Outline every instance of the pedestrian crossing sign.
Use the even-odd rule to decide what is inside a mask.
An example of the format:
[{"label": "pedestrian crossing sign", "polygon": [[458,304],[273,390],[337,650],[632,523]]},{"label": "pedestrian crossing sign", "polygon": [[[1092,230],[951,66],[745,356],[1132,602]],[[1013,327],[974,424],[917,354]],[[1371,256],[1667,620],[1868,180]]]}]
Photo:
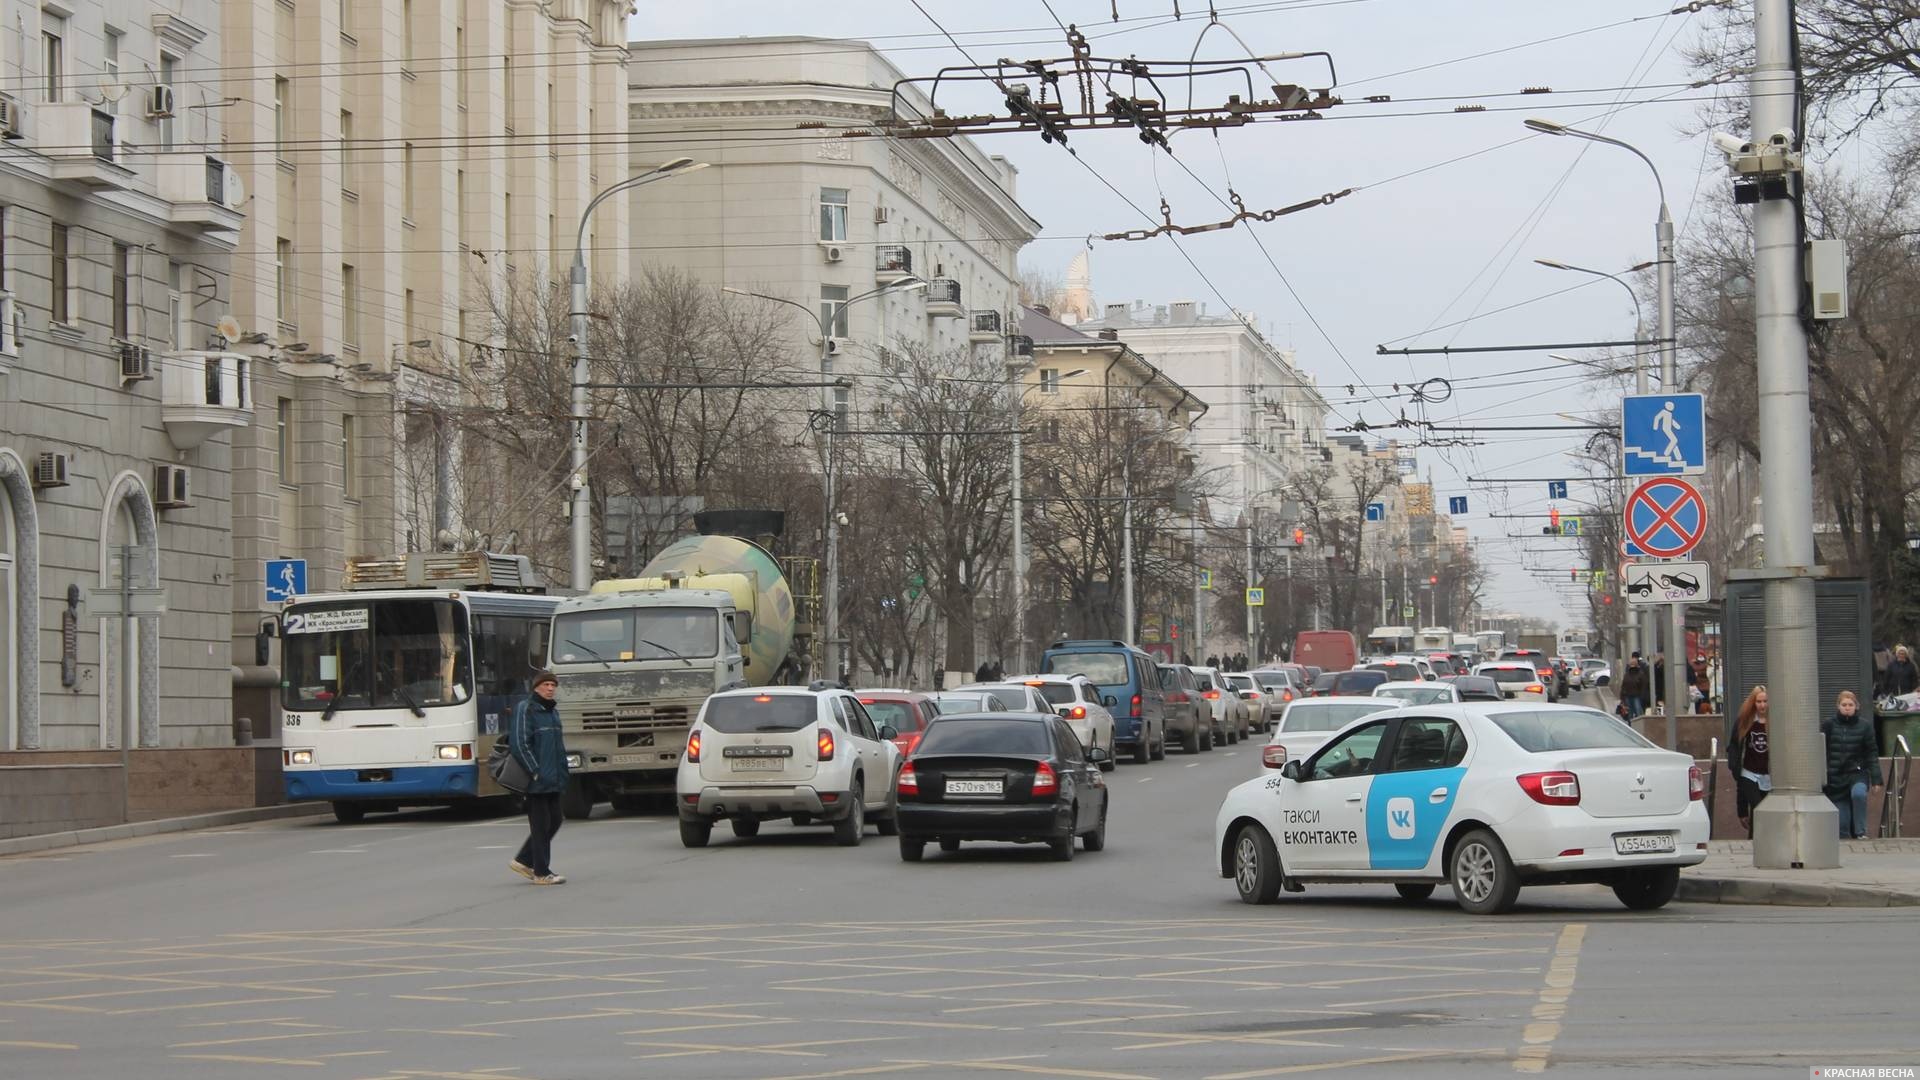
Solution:
[{"label": "pedestrian crossing sign", "polygon": [[1209,569],[1201,569],[1199,572],[1199,588],[1209,590],[1213,588],[1213,572]]},{"label": "pedestrian crossing sign", "polygon": [[1254,587],[1246,589],[1246,604],[1250,607],[1259,607],[1264,605],[1264,588]]}]

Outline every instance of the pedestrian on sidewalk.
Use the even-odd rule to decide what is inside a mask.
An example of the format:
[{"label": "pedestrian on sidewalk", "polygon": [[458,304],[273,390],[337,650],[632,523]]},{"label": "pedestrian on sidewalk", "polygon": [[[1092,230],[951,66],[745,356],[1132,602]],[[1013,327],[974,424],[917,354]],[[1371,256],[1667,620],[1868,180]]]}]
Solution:
[{"label": "pedestrian on sidewalk", "polygon": [[533,694],[515,705],[509,729],[509,750],[532,778],[524,797],[529,821],[529,834],[509,868],[539,885],[563,885],[567,878],[554,872],[550,864],[551,842],[562,823],[561,796],[568,782],[567,756],[555,700],[558,679],[551,671],[541,670],[533,677]]},{"label": "pedestrian on sidewalk", "polygon": [[1738,713],[1734,738],[1728,747],[1727,764],[1736,782],[1736,810],[1739,821],[1752,837],[1752,810],[1764,799],[1771,788],[1768,707],[1768,693],[1765,685],[1757,685],[1749,692]]},{"label": "pedestrian on sidewalk", "polygon": [[1839,836],[1843,839],[1867,839],[1867,810],[1870,793],[1878,793],[1883,785],[1877,741],[1870,721],[1859,714],[1859,700],[1852,691],[1842,691],[1838,697],[1835,716],[1821,725],[1821,730],[1826,739],[1827,775],[1823,791],[1834,803],[1839,813]]},{"label": "pedestrian on sidewalk", "polygon": [[1906,645],[1902,644],[1895,647],[1893,659],[1887,667],[1885,693],[1894,696],[1900,696],[1913,693],[1920,689],[1920,670],[1916,666]]},{"label": "pedestrian on sidewalk", "polygon": [[1665,658],[1663,653],[1656,653],[1651,670],[1651,692],[1649,696],[1658,704],[1662,706],[1666,705],[1667,683]]},{"label": "pedestrian on sidewalk", "polygon": [[1641,660],[1640,653],[1634,652],[1631,656],[1619,684],[1620,703],[1625,712],[1625,719],[1630,722],[1645,712],[1649,688],[1647,670]]},{"label": "pedestrian on sidewalk", "polygon": [[1694,688],[1697,693],[1695,709],[1696,714],[1711,713],[1712,684],[1706,655],[1697,655],[1692,670],[1692,679]]}]

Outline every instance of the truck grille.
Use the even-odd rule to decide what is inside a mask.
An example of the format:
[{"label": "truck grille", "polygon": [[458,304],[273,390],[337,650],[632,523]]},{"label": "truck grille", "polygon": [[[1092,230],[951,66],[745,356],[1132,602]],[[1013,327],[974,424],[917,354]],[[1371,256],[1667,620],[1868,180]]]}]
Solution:
[{"label": "truck grille", "polygon": [[680,705],[655,708],[608,706],[582,708],[577,720],[577,729],[588,732],[655,732],[687,727],[691,712],[686,706]]}]

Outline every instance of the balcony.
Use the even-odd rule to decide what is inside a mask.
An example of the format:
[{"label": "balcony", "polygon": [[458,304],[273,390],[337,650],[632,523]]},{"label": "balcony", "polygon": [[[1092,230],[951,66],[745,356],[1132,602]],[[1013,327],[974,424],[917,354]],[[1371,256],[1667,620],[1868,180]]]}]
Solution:
[{"label": "balcony", "polygon": [[244,354],[202,351],[175,351],[160,357],[162,421],[174,446],[184,451],[198,446],[213,434],[249,426],[252,408],[252,389],[250,383],[250,358]]},{"label": "balcony", "polygon": [[926,294],[928,316],[958,318],[967,314],[962,306],[960,283],[955,279],[937,278],[930,281]]},{"label": "balcony", "polygon": [[881,285],[890,285],[908,278],[912,276],[912,253],[909,247],[897,245],[877,247],[876,282]]},{"label": "balcony", "polygon": [[244,217],[239,209],[245,198],[238,172],[219,159],[199,152],[177,152],[159,155],[156,176],[159,195],[170,204],[170,220],[176,224],[192,227],[204,232],[239,231]]},{"label": "balcony", "polygon": [[51,161],[51,178],[84,188],[99,190],[126,189],[132,185],[135,173],[119,162],[115,115],[82,101],[49,103],[36,106],[34,132],[37,148]]},{"label": "balcony", "polygon": [[1002,321],[999,311],[986,310],[971,312],[969,338],[972,343],[981,344],[1000,341],[1002,337]]}]

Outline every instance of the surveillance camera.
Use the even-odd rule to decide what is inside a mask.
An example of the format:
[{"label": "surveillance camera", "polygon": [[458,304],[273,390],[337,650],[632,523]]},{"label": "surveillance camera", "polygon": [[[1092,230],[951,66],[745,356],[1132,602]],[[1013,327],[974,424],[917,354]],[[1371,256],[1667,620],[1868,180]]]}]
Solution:
[{"label": "surveillance camera", "polygon": [[574,345],[579,343],[579,336],[575,334],[568,334],[565,341],[570,345]]},{"label": "surveillance camera", "polygon": [[1782,130],[1769,135],[1768,141],[1771,146],[1778,148],[1789,148],[1792,143],[1792,132]]},{"label": "surveillance camera", "polygon": [[838,512],[835,519],[837,525],[844,527],[849,524],[849,517],[843,512]]},{"label": "surveillance camera", "polygon": [[1720,132],[1714,132],[1711,136],[1713,144],[1726,155],[1730,157],[1751,152],[1751,145],[1732,135]]},{"label": "surveillance camera", "polygon": [[584,475],[580,473],[576,473],[571,477],[570,484],[572,490],[577,491],[581,490],[585,487],[586,483]]}]

